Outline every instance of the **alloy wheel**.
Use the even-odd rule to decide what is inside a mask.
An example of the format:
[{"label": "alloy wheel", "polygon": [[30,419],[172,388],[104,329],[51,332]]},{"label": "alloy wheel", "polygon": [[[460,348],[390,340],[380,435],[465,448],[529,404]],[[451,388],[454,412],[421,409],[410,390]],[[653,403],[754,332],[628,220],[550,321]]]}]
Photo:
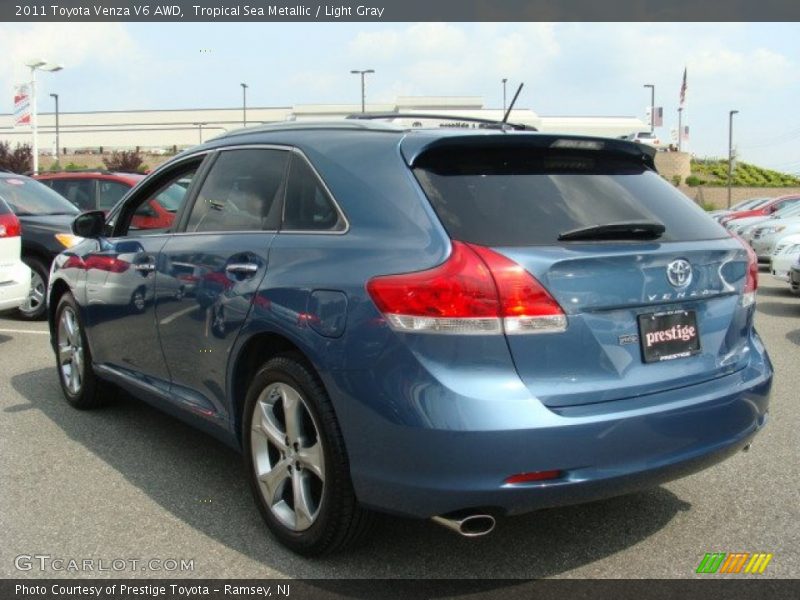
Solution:
[{"label": "alloy wheel", "polygon": [[34,314],[41,308],[45,301],[46,286],[44,280],[36,270],[32,270],[31,275],[31,281],[29,293],[23,304],[18,309],[25,314]]},{"label": "alloy wheel", "polygon": [[316,520],[319,514],[325,483],[324,455],[318,427],[302,395],[290,385],[282,382],[268,384],[256,401],[252,420],[251,451],[259,490],[268,508],[278,521],[290,530],[298,532],[308,529]]},{"label": "alloy wheel", "polygon": [[76,314],[71,307],[65,307],[61,314],[58,325],[57,341],[59,369],[62,381],[71,394],[77,395],[80,391],[83,384],[84,372],[84,358],[82,338]]}]

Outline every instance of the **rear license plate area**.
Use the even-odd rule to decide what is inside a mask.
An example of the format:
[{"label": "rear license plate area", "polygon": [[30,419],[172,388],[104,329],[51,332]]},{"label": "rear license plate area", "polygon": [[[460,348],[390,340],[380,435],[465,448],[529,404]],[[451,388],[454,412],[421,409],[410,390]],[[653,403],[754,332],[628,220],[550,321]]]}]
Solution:
[{"label": "rear license plate area", "polygon": [[639,336],[642,356],[645,363],[660,362],[688,357],[700,353],[700,340],[695,311],[678,310],[666,312],[638,315]]}]

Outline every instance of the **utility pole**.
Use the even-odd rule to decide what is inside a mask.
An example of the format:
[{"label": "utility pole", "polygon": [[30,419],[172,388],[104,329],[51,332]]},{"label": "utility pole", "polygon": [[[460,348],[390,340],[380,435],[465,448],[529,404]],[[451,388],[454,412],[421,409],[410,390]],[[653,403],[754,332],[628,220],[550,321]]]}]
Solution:
[{"label": "utility pole", "polygon": [[654,112],[655,108],[654,104],[655,104],[655,84],[646,84],[642,87],[650,88],[651,92],[650,113],[650,132],[654,134],[654,124],[655,116]]},{"label": "utility pole", "polygon": [[246,104],[246,91],[249,86],[245,83],[240,83],[242,88],[243,98],[243,127],[246,127],[247,123]]},{"label": "utility pole", "polygon": [[369,69],[365,70],[351,70],[351,74],[356,74],[360,75],[361,81],[361,110],[362,114],[365,113],[365,75],[375,73],[374,69]]},{"label": "utility pole", "polygon": [[503,78],[502,80],[503,90],[503,114],[505,114],[506,110],[506,90],[507,78]]},{"label": "utility pole", "polygon": [[59,161],[60,151],[59,119],[59,95],[56,93],[51,93],[50,96],[54,98],[55,104],[55,124],[56,146],[56,161]]},{"label": "utility pole", "polygon": [[729,134],[728,157],[728,170],[727,193],[727,207],[731,208],[731,196],[733,156],[733,116],[739,112],[738,110],[731,110],[729,113]]}]

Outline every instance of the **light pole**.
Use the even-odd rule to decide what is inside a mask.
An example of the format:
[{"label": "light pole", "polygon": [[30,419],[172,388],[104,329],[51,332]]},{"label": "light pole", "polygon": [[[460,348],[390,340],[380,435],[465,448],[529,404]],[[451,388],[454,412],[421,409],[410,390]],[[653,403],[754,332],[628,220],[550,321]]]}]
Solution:
[{"label": "light pole", "polygon": [[651,89],[650,115],[650,129],[651,133],[654,133],[654,120],[655,88],[655,84],[646,84],[642,87]]},{"label": "light pole", "polygon": [[365,75],[375,73],[374,69],[369,69],[365,70],[351,70],[351,74],[359,74],[361,78],[361,112],[365,114]]},{"label": "light pole", "polygon": [[683,107],[678,107],[678,134],[677,147],[679,152],[681,151],[682,139],[682,115]]},{"label": "light pole", "polygon": [[239,83],[242,88],[243,98],[243,127],[246,127],[247,122],[246,107],[246,91],[249,86],[245,83]]},{"label": "light pole", "polygon": [[506,90],[507,78],[503,78],[502,80],[503,90],[503,114],[505,114],[506,110]]},{"label": "light pole", "polygon": [[56,161],[58,162],[60,154],[60,147],[59,124],[59,95],[56,93],[51,93],[50,96],[54,98],[55,104],[55,121],[56,143]]},{"label": "light pole", "polygon": [[729,134],[728,157],[728,170],[727,193],[727,207],[731,208],[731,196],[732,174],[733,152],[733,116],[739,112],[738,110],[731,110],[729,113]]},{"label": "light pole", "polygon": [[37,138],[38,129],[36,85],[36,71],[39,70],[50,72],[60,71],[64,66],[56,64],[51,64],[43,59],[35,59],[26,63],[26,66],[30,68],[31,72],[31,125],[33,144],[33,166],[33,174],[38,173],[38,136]]},{"label": "light pole", "polygon": [[202,127],[208,124],[207,122],[196,122],[192,124],[198,127],[199,139],[199,143],[203,144],[202,143],[203,141],[203,137],[202,133],[203,133]]}]

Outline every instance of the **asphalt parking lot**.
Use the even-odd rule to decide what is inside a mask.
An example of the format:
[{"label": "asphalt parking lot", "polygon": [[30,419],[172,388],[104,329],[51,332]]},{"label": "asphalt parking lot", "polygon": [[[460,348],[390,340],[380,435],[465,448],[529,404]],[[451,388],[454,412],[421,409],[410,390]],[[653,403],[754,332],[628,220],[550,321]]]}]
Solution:
[{"label": "asphalt parking lot", "polygon": [[266,532],[246,484],[238,455],[218,442],[131,398],[122,397],[101,411],[73,411],[61,398],[45,323],[25,323],[0,315],[0,577],[63,577],[71,573],[33,569],[22,573],[15,568],[15,556],[36,554],[65,559],[144,560],[193,559],[194,569],[186,572],[140,571],[86,573],[82,576],[243,578],[256,577],[325,578],[434,577],[463,578],[616,577],[691,578],[705,552],[769,552],[775,555],[762,577],[800,577],[800,522],[797,518],[800,483],[799,407],[796,380],[800,347],[800,298],[791,295],[787,286],[762,272],[757,323],[776,367],[770,422],[751,449],[711,469],[643,493],[582,506],[548,510],[500,521],[493,535],[470,541],[428,522],[384,517],[363,548],[316,562],[299,558],[275,543]]}]

